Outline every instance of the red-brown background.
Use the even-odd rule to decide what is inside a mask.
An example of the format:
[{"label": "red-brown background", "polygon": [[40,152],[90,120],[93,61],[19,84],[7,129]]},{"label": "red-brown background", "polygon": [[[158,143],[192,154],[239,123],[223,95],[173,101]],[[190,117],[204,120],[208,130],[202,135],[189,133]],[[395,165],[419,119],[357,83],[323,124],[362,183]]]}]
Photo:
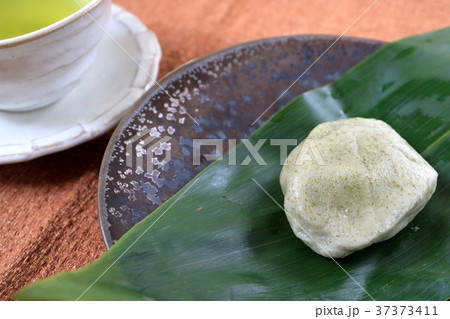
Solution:
[{"label": "red-brown background", "polygon": [[[8,300],[15,291],[27,284],[61,271],[71,271],[94,260],[105,251],[97,218],[97,179],[103,153],[109,138],[107,135],[70,150],[24,163],[0,166],[0,299]],[[291,34],[342,34],[374,0],[307,0],[298,1],[276,0],[169,0],[114,0],[140,18],[159,38],[163,53],[160,70],[160,77],[187,61],[234,44],[264,37]],[[379,0],[345,35],[390,41],[448,26],[450,11],[450,0]]]}]

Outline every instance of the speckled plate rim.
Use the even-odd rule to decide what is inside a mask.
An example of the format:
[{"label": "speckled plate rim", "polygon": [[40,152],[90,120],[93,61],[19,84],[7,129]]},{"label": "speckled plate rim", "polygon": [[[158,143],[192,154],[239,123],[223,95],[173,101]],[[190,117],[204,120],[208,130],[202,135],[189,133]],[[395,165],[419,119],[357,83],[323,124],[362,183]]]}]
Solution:
[{"label": "speckled plate rim", "polygon": [[[0,144],[2,151],[0,154],[0,165],[22,162],[26,161],[50,154],[65,150],[97,137],[114,127],[128,110],[151,86],[157,77],[159,69],[159,63],[162,55],[160,45],[155,34],[151,31],[135,16],[118,5],[113,4],[111,8],[111,18],[129,30],[133,36],[136,44],[141,53],[138,59],[139,66],[130,87],[126,94],[116,99],[116,103],[108,106],[107,111],[100,116],[87,121],[83,123],[81,132],[73,128],[82,124],[76,123],[53,135],[36,139],[27,144]],[[13,151],[8,153],[8,147],[13,147]]]},{"label": "speckled plate rim", "polygon": [[[246,42],[225,48],[186,62],[164,76],[153,85],[140,99],[135,102],[116,127],[111,137],[107,146],[103,157],[99,174],[98,185],[98,215],[100,227],[104,243],[108,251],[113,244],[109,232],[108,224],[105,193],[107,169],[114,150],[114,146],[120,135],[134,117],[146,104],[150,97],[159,91],[168,84],[176,79],[181,77],[185,72],[194,68],[200,64],[204,64],[222,55],[230,53],[234,51],[243,49],[249,46],[267,43],[285,41],[292,39],[304,41],[321,40],[335,41],[339,36],[327,35],[318,35],[312,34],[310,35],[294,35],[271,37],[264,38]],[[386,42],[370,39],[354,37],[341,37],[338,41],[354,42],[372,44],[388,44]]]}]

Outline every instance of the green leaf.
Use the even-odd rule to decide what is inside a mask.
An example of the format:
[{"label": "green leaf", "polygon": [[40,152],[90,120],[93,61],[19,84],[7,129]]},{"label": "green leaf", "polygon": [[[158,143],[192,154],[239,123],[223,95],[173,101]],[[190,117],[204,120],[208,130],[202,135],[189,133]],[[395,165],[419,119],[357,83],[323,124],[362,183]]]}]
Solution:
[{"label": "green leaf", "polygon": [[[296,138],[300,141],[319,123],[347,117],[371,117],[384,120],[406,139],[439,173],[437,190],[428,204],[412,223],[392,239],[374,245],[338,261],[340,268],[336,263],[313,252],[293,235],[283,211],[255,182],[259,183],[278,203],[283,204],[283,196],[279,185],[280,149],[266,142],[259,152],[268,165],[258,166],[253,159],[248,166],[229,166],[226,156],[208,167],[183,189],[130,231],[98,260],[72,273],[62,273],[21,290],[15,297],[22,300],[86,299],[227,300],[369,300],[371,295],[375,300],[441,300],[450,297],[449,259],[450,169],[450,28],[405,39],[388,45],[359,64],[331,85],[307,92],[282,109],[251,136],[253,145],[258,139]],[[249,153],[241,143],[236,149],[237,163],[241,163]]]}]

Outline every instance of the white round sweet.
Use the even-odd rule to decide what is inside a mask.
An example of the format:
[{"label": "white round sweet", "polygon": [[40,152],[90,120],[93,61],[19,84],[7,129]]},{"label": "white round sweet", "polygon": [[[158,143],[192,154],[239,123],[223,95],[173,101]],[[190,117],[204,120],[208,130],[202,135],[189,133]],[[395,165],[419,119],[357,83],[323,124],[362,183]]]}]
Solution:
[{"label": "white round sweet", "polygon": [[371,244],[391,238],[407,225],[423,208],[435,190],[438,174],[402,137],[383,121],[372,119],[352,118],[321,124],[314,128],[306,139],[292,151],[286,160],[280,176],[280,185],[285,196],[284,207],[290,224],[295,234],[316,252],[326,257],[344,257]]}]

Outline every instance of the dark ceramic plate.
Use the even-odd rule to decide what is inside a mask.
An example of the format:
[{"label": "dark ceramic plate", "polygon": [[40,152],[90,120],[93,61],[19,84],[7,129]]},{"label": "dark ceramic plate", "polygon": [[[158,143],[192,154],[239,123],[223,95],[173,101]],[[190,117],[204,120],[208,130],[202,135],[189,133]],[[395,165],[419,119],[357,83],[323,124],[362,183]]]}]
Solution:
[{"label": "dark ceramic plate", "polygon": [[[99,180],[99,219],[105,243],[108,248],[132,227],[174,194],[211,162],[203,156],[200,165],[193,165],[193,139],[240,139],[249,135],[274,113],[301,93],[336,80],[354,65],[383,46],[383,42],[351,38],[341,38],[287,92],[283,93],[337,38],[332,36],[287,36],[260,40],[235,46],[195,60],[177,69],[159,81],[161,87],[154,85],[135,106],[134,110],[120,122],[111,139],[104,157]],[[256,123],[252,124],[281,94],[282,96]],[[201,153],[214,153],[215,147],[202,147]],[[224,142],[224,151],[228,151],[228,143]]]}]

